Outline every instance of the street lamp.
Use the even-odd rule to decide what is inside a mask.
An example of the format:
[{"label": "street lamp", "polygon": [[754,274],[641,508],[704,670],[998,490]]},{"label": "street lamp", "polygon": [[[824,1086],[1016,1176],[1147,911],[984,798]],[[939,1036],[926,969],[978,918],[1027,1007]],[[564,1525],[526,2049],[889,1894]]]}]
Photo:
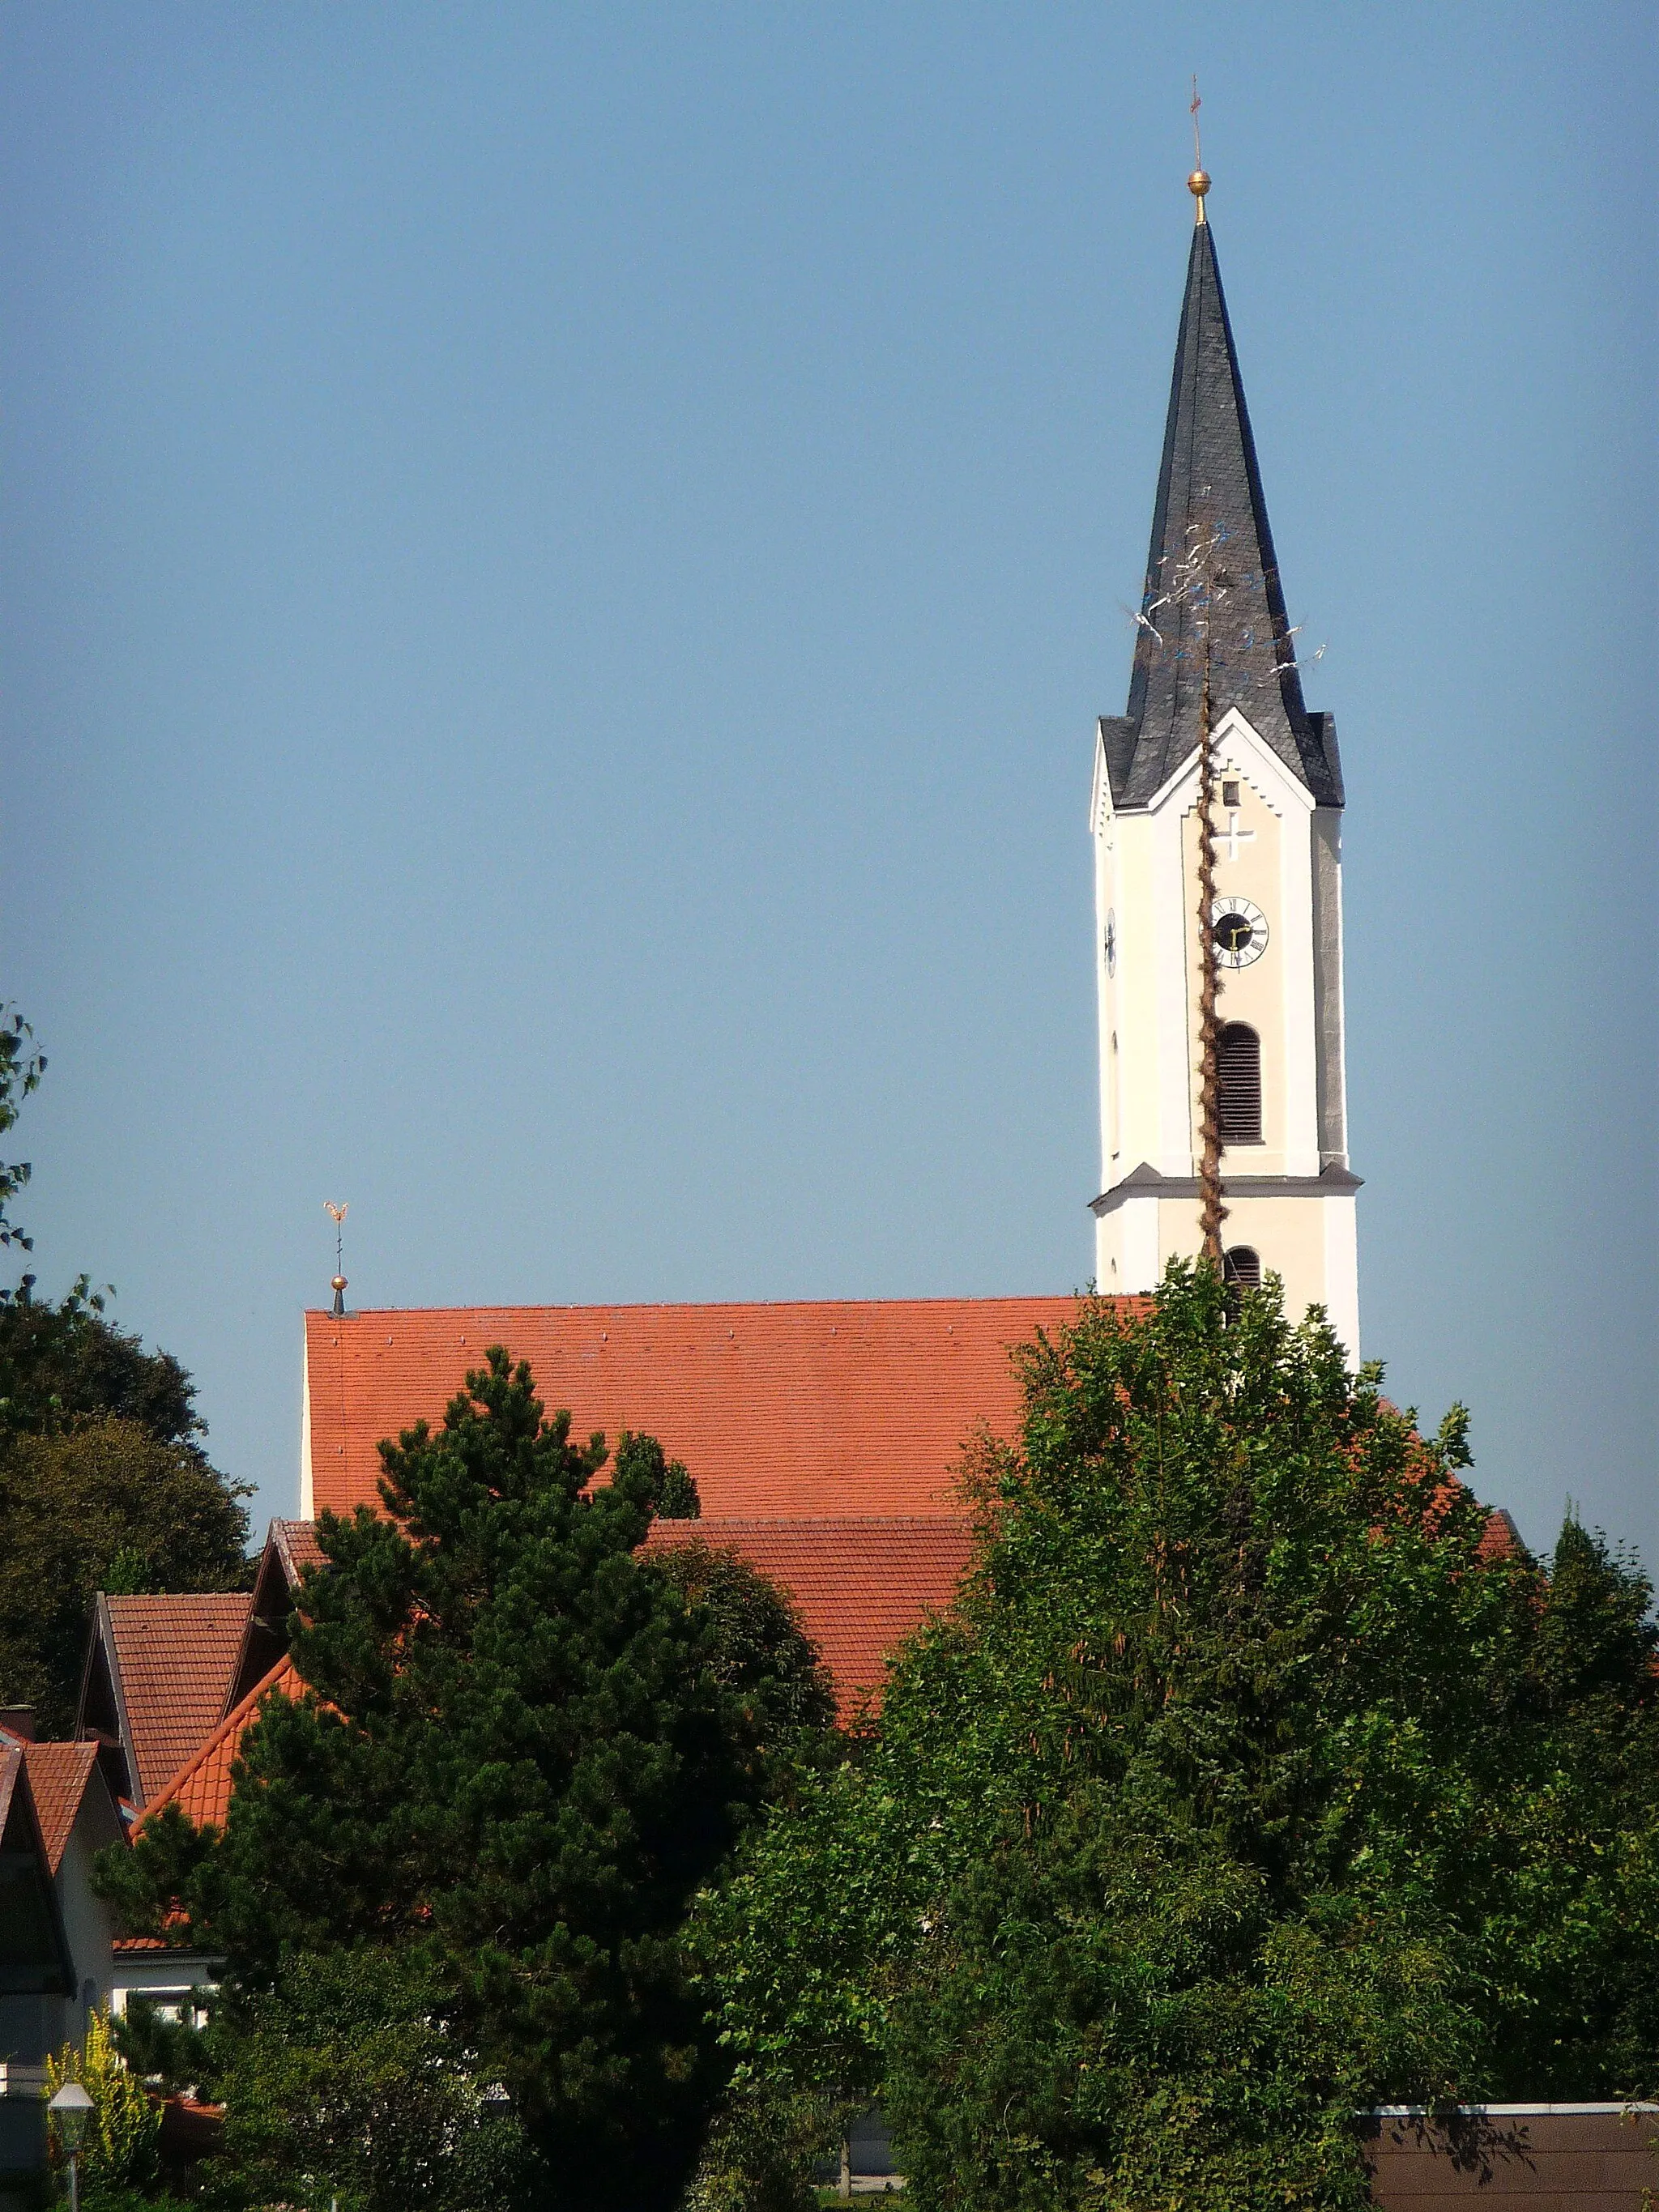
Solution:
[{"label": "street lamp", "polygon": [[69,2156],[70,2212],[79,2212],[78,2184],[78,2150],[88,2119],[94,2110],[94,2101],[84,2087],[76,2081],[66,2081],[49,2101],[48,2111],[55,2118],[60,2139]]}]

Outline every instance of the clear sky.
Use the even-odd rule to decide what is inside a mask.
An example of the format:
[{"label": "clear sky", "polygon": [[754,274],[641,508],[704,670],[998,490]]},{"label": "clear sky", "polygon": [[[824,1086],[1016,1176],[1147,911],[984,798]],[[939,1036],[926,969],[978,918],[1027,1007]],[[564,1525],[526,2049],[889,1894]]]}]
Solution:
[{"label": "clear sky", "polygon": [[333,1254],[324,1199],[345,1199],[351,1299],[368,1304],[1039,1291],[1087,1279],[1097,1159],[1089,792],[1094,716],[1122,710],[1189,229],[1188,72],[1199,70],[1215,228],[1292,617],[1328,647],[1307,689],[1338,716],[1346,769],[1347,1012],[1365,1346],[1426,1419],[1468,1401],[1481,1488],[1547,1542],[1566,1498],[1656,1563],[1655,881],[1652,14],[1640,5],[332,6],[122,2],[0,12],[0,696],[4,737],[3,974],[52,1060],[21,1130],[41,1285],[112,1279],[119,1316],[192,1369],[218,1463],[259,1486],[258,1515],[296,1508],[301,1307],[326,1302]]}]

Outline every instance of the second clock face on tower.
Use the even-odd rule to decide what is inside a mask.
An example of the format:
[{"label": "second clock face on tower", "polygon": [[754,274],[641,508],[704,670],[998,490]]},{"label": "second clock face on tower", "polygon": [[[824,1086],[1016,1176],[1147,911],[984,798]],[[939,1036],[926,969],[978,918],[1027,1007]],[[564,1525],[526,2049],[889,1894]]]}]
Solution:
[{"label": "second clock face on tower", "polygon": [[1236,970],[1252,963],[1262,955],[1269,940],[1267,920],[1261,908],[1249,901],[1231,895],[1217,896],[1212,908],[1212,927],[1218,965]]}]

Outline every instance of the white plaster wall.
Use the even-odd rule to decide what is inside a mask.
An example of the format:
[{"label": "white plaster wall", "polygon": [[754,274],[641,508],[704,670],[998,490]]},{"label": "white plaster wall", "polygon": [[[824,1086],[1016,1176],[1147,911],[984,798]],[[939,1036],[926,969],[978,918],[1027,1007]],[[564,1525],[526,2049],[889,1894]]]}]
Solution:
[{"label": "white plaster wall", "polygon": [[[1223,1247],[1249,1245],[1261,1255],[1264,1273],[1276,1273],[1283,1279],[1286,1313],[1298,1321],[1311,1304],[1323,1306],[1352,1362],[1358,1358],[1357,1284],[1349,1261],[1354,1249],[1354,1199],[1350,1192],[1316,1195],[1224,1196],[1230,1213],[1223,1227]],[[1200,1249],[1196,1200],[1158,1199],[1160,1263],[1173,1255],[1193,1258]]]},{"label": "white plaster wall", "polygon": [[[1268,917],[1269,944],[1258,961],[1224,976],[1221,1017],[1250,1022],[1262,1041],[1263,1143],[1224,1153],[1223,1176],[1316,1178],[1326,1163],[1346,1165],[1341,982],[1340,817],[1323,809],[1236,709],[1215,732],[1216,781],[1240,781],[1239,846],[1218,854],[1216,886],[1253,901]],[[1197,1173],[1197,780],[1195,752],[1145,808],[1115,814],[1098,743],[1093,799],[1103,1191],[1109,1191],[1144,1163],[1166,1176],[1188,1178]],[[1267,1268],[1282,1275],[1291,1311],[1323,1304],[1352,1356],[1358,1357],[1357,1263],[1352,1194],[1323,1192],[1247,1200],[1231,1197],[1225,1242],[1254,1245]],[[1152,1288],[1170,1255],[1197,1250],[1197,1203],[1147,1194],[1127,1200],[1097,1223],[1096,1282],[1103,1292]],[[1115,924],[1116,974],[1107,975],[1103,943],[1109,914]]]},{"label": "white plaster wall", "polygon": [[86,2029],[86,1984],[93,1984],[92,2003],[100,2008],[109,2005],[112,1984],[112,1924],[109,1908],[91,1887],[92,1865],[94,1852],[118,1839],[112,1823],[98,1818],[96,1802],[97,1778],[94,1775],[86,1791],[54,1882],[76,1983],[76,1995],[67,2008],[77,2043]]},{"label": "white plaster wall", "polygon": [[309,1521],[315,1518],[313,1462],[311,1397],[308,1368],[308,1339],[302,1315],[301,1319],[301,1404],[300,1492],[300,1518]]},{"label": "white plaster wall", "polygon": [[1096,1287],[1103,1296],[1148,1291],[1158,1286],[1165,1256],[1160,1246],[1159,1200],[1154,1192],[1144,1197],[1131,1198],[1097,1220],[1096,1250]]},{"label": "white plaster wall", "polygon": [[1348,1161],[1346,1109],[1345,1018],[1341,882],[1341,815],[1334,808],[1316,809],[1312,823],[1314,869],[1316,1014],[1318,1033],[1320,1097],[1320,1138],[1322,1163],[1346,1166]]}]

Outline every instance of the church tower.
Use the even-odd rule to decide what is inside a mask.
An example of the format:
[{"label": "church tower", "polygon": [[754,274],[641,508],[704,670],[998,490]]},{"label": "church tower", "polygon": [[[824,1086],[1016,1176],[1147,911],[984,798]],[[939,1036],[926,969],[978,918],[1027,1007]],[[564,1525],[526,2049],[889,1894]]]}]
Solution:
[{"label": "church tower", "polygon": [[[1191,181],[1196,212],[1127,714],[1099,721],[1091,817],[1095,848],[1103,1175],[1097,1215],[1097,1285],[1103,1294],[1150,1290],[1170,1255],[1198,1253],[1204,1149],[1202,988],[1206,956],[1217,982],[1213,1056],[1224,1219],[1220,1236],[1228,1274],[1252,1281],[1279,1273],[1292,1316],[1319,1303],[1354,1359],[1359,1357],[1354,1176],[1348,1164],[1345,1097],[1340,839],[1344,794],[1333,716],[1306,708],[1204,196],[1210,180],[1199,169]],[[1213,887],[1200,915],[1206,830],[1199,769],[1207,674],[1211,769],[1208,816]]]}]

